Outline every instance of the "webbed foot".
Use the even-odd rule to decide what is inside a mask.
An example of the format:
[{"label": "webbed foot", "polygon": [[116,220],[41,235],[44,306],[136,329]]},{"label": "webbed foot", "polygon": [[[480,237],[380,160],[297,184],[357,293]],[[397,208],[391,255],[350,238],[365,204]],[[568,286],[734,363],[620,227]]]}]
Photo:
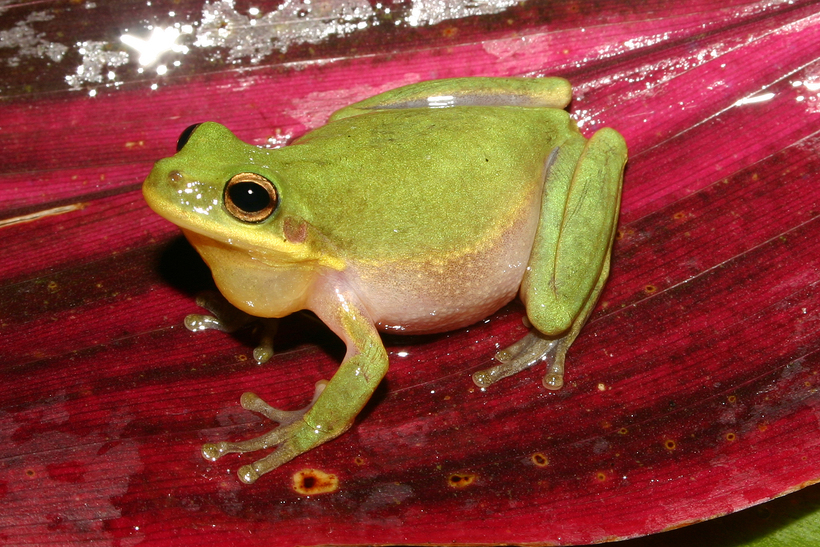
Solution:
[{"label": "webbed foot", "polygon": [[237,473],[240,480],[247,484],[253,483],[262,475],[278,467],[304,451],[295,445],[293,438],[300,432],[310,427],[302,418],[312,408],[328,384],[324,379],[316,383],[315,391],[312,401],[304,408],[293,411],[286,411],[274,408],[253,393],[245,391],[239,401],[243,408],[263,415],[280,425],[267,433],[248,441],[207,443],[202,446],[202,455],[206,460],[215,461],[226,454],[251,452],[275,446],[279,446],[274,452],[250,464],[240,467]]},{"label": "webbed foot", "polygon": [[260,335],[258,344],[253,351],[253,355],[258,364],[266,363],[274,354],[273,347],[273,339],[278,328],[278,320],[255,317],[244,312],[233,306],[219,293],[215,291],[204,291],[196,296],[197,305],[206,309],[214,315],[190,314],[185,317],[184,324],[189,331],[196,332],[212,329],[231,333],[251,323],[256,322],[260,324]]},{"label": "webbed foot", "polygon": [[499,364],[484,370],[478,371],[472,375],[474,383],[480,387],[486,387],[499,380],[517,373],[541,361],[547,362],[547,372],[543,378],[543,386],[551,390],[559,390],[563,385],[563,379],[565,355],[569,344],[562,344],[562,339],[548,338],[533,328],[529,333],[515,343],[497,353],[495,357]]}]

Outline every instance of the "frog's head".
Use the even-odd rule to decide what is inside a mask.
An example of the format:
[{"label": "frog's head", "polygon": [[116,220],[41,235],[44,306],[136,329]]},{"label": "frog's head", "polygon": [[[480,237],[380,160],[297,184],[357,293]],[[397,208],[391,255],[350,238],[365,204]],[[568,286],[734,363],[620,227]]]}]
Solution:
[{"label": "frog's head", "polygon": [[243,143],[221,124],[208,122],[187,128],[180,137],[175,156],[158,161],[143,185],[143,194],[149,206],[156,212],[180,227],[208,264],[220,289],[233,304],[256,315],[278,316],[289,312],[291,305],[284,302],[260,302],[265,296],[278,288],[280,293],[302,293],[309,278],[323,265],[339,269],[324,248],[323,238],[298,211],[297,198],[284,192],[275,167],[274,151]]}]

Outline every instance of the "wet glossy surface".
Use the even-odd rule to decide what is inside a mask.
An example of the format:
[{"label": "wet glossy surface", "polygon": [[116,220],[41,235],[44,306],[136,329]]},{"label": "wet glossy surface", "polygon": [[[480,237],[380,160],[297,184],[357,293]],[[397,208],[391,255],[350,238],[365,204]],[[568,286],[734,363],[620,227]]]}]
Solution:
[{"label": "wet glossy surface", "polygon": [[[202,3],[41,3],[0,7],[0,74],[0,220],[0,343],[4,358],[0,371],[2,532],[5,544],[45,541],[216,541],[286,545],[402,543],[582,543],[645,534],[738,510],[820,479],[818,372],[820,368],[820,158],[820,59],[817,52],[820,12],[814,3],[703,2],[696,5],[603,2],[589,13],[578,4],[533,3],[465,18],[441,19],[421,2],[375,6],[357,30],[293,41],[254,62],[231,42],[219,47],[194,45],[206,23]],[[567,76],[576,89],[571,111],[587,133],[606,124],[620,129],[631,148],[624,188],[621,229],[610,280],[599,307],[568,355],[567,385],[557,394],[541,389],[538,370],[517,375],[483,392],[473,386],[469,374],[487,366],[494,352],[523,334],[520,305],[511,305],[485,323],[440,337],[385,338],[392,365],[386,381],[353,430],[248,487],[234,479],[241,457],[208,464],[197,453],[202,440],[260,433],[269,426],[240,409],[238,395],[251,388],[275,405],[294,409],[307,403],[316,380],[331,375],[343,355],[342,345],[313,320],[298,317],[282,325],[273,362],[260,368],[250,358],[250,334],[190,333],[181,326],[197,289],[208,285],[207,272],[173,227],[149,211],[138,188],[154,160],[171,153],[182,128],[207,119],[224,123],[246,141],[271,147],[322,123],[331,110],[400,84],[455,75],[547,75]],[[199,23],[179,40],[190,52],[166,53],[140,73],[136,50],[119,42],[123,34],[148,37],[148,24],[173,28],[173,23]],[[88,56],[77,43],[93,41],[107,54],[102,83],[69,78]],[[308,495],[295,491],[312,469],[339,481],[333,492]],[[222,4],[222,14],[250,17],[250,3]],[[309,10],[303,17],[323,28],[337,20]],[[334,14],[353,3],[324,5]],[[269,5],[258,16],[276,22]]]}]

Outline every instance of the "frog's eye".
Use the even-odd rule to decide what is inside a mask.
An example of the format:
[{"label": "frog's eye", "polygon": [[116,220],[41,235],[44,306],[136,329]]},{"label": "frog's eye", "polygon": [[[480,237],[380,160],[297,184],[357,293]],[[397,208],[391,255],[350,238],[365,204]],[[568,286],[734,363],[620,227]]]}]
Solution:
[{"label": "frog's eye", "polygon": [[200,124],[199,123],[188,126],[181,134],[177,142],[176,151],[179,152],[187,143],[193,133]]},{"label": "frog's eye", "polygon": [[233,176],[226,184],[223,197],[224,204],[229,213],[239,220],[254,223],[260,222],[268,218],[275,210],[278,204],[278,196],[276,188],[269,180],[255,173],[244,172]]}]

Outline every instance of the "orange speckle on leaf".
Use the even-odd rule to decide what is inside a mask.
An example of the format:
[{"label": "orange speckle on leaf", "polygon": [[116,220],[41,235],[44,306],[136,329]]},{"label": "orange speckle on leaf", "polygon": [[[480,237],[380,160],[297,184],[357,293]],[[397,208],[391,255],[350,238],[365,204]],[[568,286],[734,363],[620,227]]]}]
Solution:
[{"label": "orange speckle on leaf", "polygon": [[736,440],[736,434],[733,432],[728,432],[727,434],[726,432],[725,438],[727,441],[732,442]]},{"label": "orange speckle on leaf", "polygon": [[664,444],[665,447],[668,451],[672,451],[676,449],[677,445],[676,446],[676,441],[672,439],[667,439]]},{"label": "orange speckle on leaf", "polygon": [[297,493],[305,495],[314,495],[333,492],[337,490],[339,486],[339,481],[336,475],[327,473],[317,469],[304,469],[297,472],[293,475],[293,488]]},{"label": "orange speckle on leaf", "polygon": [[536,466],[541,467],[545,467],[549,465],[549,461],[547,456],[544,454],[539,452],[531,455],[531,460]]},{"label": "orange speckle on leaf", "polygon": [[653,285],[646,285],[644,288],[644,292],[648,294],[652,294],[657,291],[657,287]]},{"label": "orange speckle on leaf", "polygon": [[454,473],[449,476],[448,483],[450,487],[457,488],[464,488],[470,486],[475,481],[476,477],[475,473],[463,472],[458,473]]},{"label": "orange speckle on leaf", "polygon": [[451,38],[455,37],[458,33],[458,28],[456,27],[448,27],[442,30],[442,36],[446,38]]}]

